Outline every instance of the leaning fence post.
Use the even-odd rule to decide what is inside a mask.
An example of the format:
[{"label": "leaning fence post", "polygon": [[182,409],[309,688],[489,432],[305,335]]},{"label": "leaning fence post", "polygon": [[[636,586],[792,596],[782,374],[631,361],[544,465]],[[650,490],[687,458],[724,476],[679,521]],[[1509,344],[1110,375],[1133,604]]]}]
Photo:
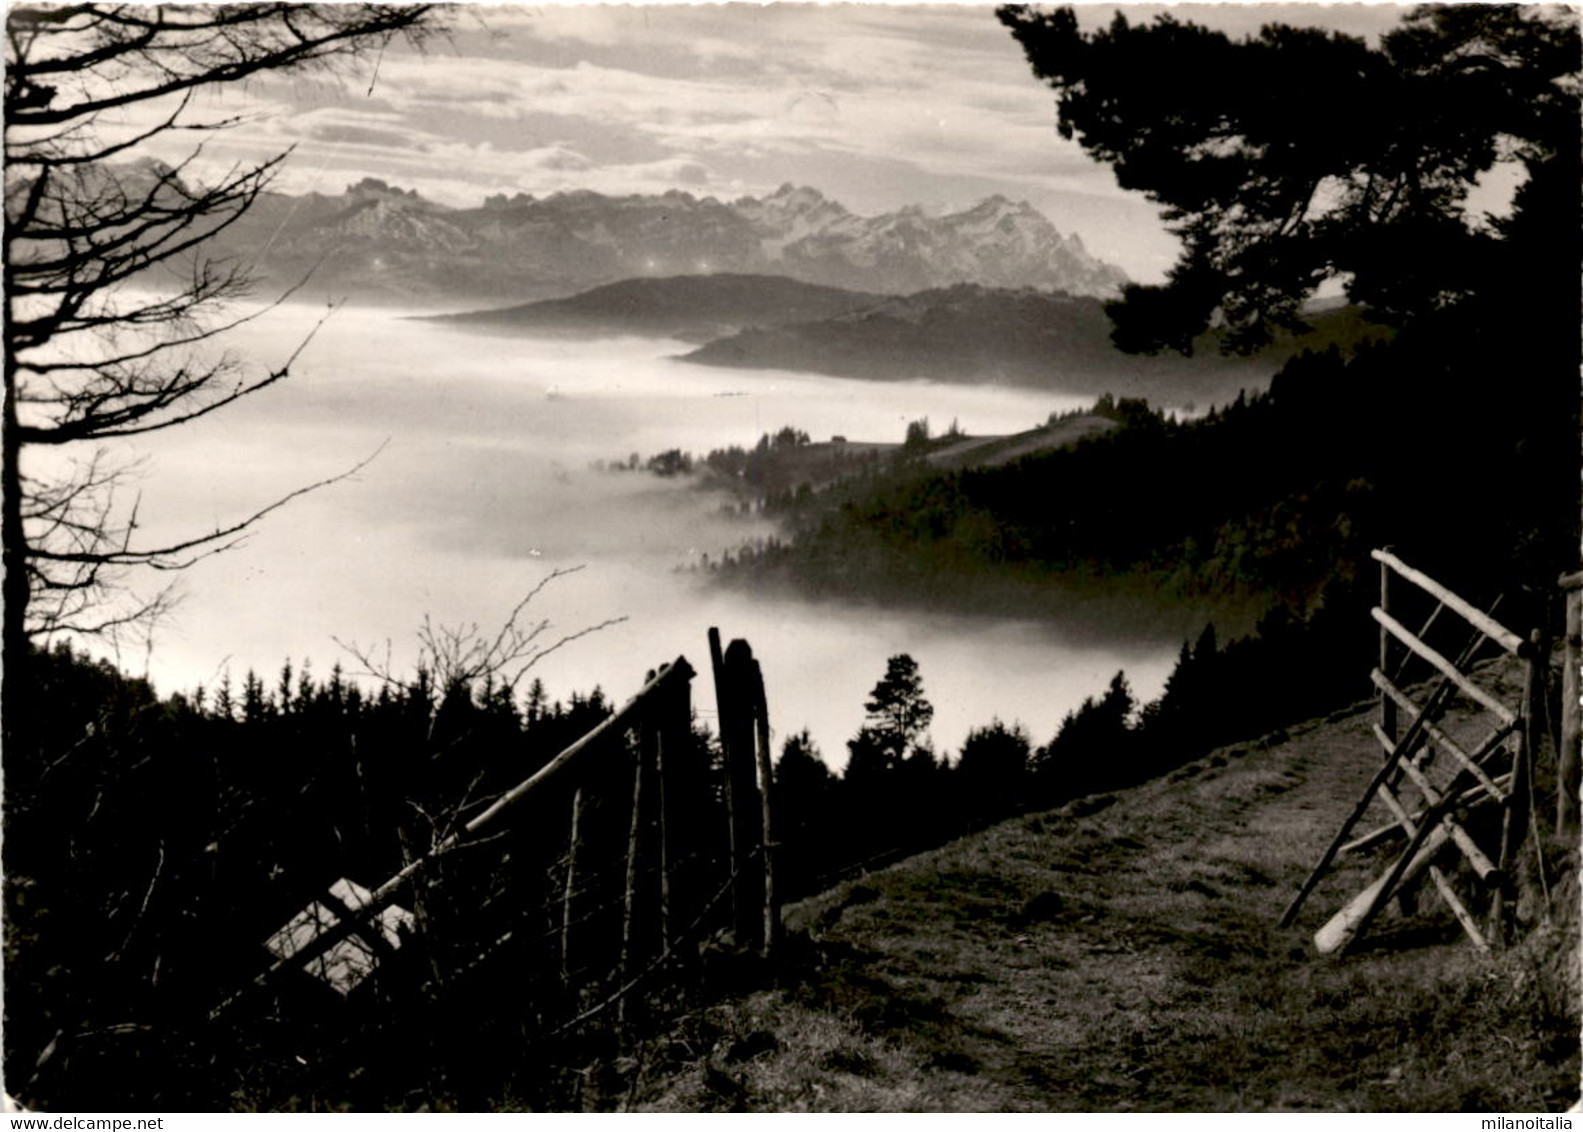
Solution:
[{"label": "leaning fence post", "polygon": [[[688,901],[685,873],[679,877],[681,884],[673,883],[672,870],[681,866],[686,852],[678,853],[672,845],[671,807],[682,794],[667,780],[672,774],[683,773],[691,736],[691,681],[685,680],[678,683],[664,699],[655,705],[653,736],[652,774],[654,783],[658,873],[658,919],[660,954],[668,956],[675,941],[672,936],[672,913],[685,922],[687,913],[681,909]],[[686,840],[685,832],[678,829],[682,841]]]},{"label": "leaning fence post", "polygon": [[656,794],[658,887],[659,891],[658,920],[661,954],[668,951],[672,941],[670,935],[670,890],[667,812],[667,799],[664,759],[671,716],[668,703],[660,713],[660,723],[654,733],[654,771]]},{"label": "leaning fence post", "polygon": [[563,984],[570,988],[571,979],[570,960],[570,938],[573,919],[575,886],[577,882],[577,866],[582,840],[583,789],[579,786],[573,794],[569,843],[562,910],[562,921],[560,934],[561,976]]},{"label": "leaning fence post", "polygon": [[1580,667],[1583,663],[1583,571],[1562,577],[1559,582],[1565,593],[1565,635],[1563,661],[1560,746],[1557,755],[1557,834],[1566,838],[1575,838],[1579,831],[1580,789],[1580,739],[1583,735],[1583,707],[1579,704],[1583,691],[1580,687]]},{"label": "leaning fence post", "polygon": [[[639,724],[640,738],[633,762],[633,785],[623,904],[622,934],[618,980],[618,985],[624,987],[628,982],[634,962],[633,941],[642,811],[644,770],[647,743],[645,734],[651,726],[650,719],[645,717]],[[628,1014],[626,994],[622,994],[617,1004],[617,1030],[624,1029]],[[652,714],[652,704],[648,704],[648,713]]]}]

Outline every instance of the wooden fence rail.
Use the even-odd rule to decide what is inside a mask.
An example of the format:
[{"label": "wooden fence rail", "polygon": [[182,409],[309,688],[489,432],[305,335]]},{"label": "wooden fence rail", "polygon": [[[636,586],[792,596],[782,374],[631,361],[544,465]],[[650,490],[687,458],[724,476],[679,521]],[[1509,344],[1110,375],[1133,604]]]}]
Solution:
[{"label": "wooden fence rail", "polygon": [[[271,948],[279,957],[253,981],[252,987],[265,987],[285,970],[313,964],[335,948],[342,947],[354,936],[370,943],[378,933],[369,926],[393,902],[400,891],[450,853],[467,844],[525,798],[568,770],[579,757],[629,723],[664,688],[691,680],[694,672],[683,657],[671,664],[663,667],[621,708],[575,741],[534,773],[501,795],[493,804],[388,878],[352,908],[321,925],[315,916],[304,922],[307,932],[293,932],[290,925],[271,939]],[[226,999],[211,1012],[211,1018],[217,1017],[238,999],[241,992]]]},{"label": "wooden fence rail", "polygon": [[[1538,629],[1524,638],[1494,619],[1494,607],[1486,613],[1386,549],[1371,554],[1380,565],[1380,603],[1370,614],[1379,627],[1379,664],[1370,676],[1380,696],[1379,720],[1371,726],[1385,757],[1362,795],[1283,914],[1281,926],[1289,926],[1339,854],[1373,847],[1396,835],[1404,838],[1405,846],[1378,878],[1350,901],[1313,937],[1320,952],[1344,950],[1362,936],[1388,901],[1426,873],[1471,940],[1482,949],[1504,936],[1506,900],[1520,849],[1528,838],[1535,754],[1540,744],[1548,647]],[[1570,724],[1563,722],[1559,774],[1558,828],[1576,828],[1578,805],[1578,612],[1583,573],[1561,581],[1568,594],[1568,661]],[[1523,661],[1523,692],[1515,707],[1475,682],[1469,671],[1479,651],[1490,644]],[[1471,752],[1437,723],[1455,694],[1460,693],[1493,718],[1490,732]],[[1473,879],[1489,894],[1487,931],[1436,859],[1452,846],[1461,854]],[[1474,634],[1453,660],[1425,640],[1447,612],[1455,614]],[[1406,581],[1436,603],[1417,633],[1400,620],[1398,581]],[[1467,814],[1485,805],[1500,806],[1499,849],[1482,847]],[[1414,659],[1425,663],[1440,678],[1420,700],[1405,690],[1400,672]],[[1354,827],[1376,801],[1386,809],[1392,820],[1368,833],[1352,837]],[[1432,776],[1436,754],[1446,757],[1439,781]]]},{"label": "wooden fence rail", "polygon": [[1393,571],[1406,580],[1411,581],[1446,607],[1460,614],[1466,622],[1514,657],[1522,655],[1528,650],[1524,639],[1425,574],[1407,565],[1387,549],[1377,549],[1371,552],[1371,558],[1381,563],[1383,569]]},{"label": "wooden fence rail", "polygon": [[[429,957],[468,953],[468,971],[494,960],[528,977],[538,998],[525,1012],[564,1031],[613,1007],[618,1033],[642,1006],[633,991],[665,968],[681,975],[698,963],[681,944],[734,922],[738,944],[771,957],[780,931],[775,897],[768,711],[761,670],[744,640],[721,652],[717,630],[709,630],[726,773],[720,783],[692,723],[691,683],[696,673],[683,656],[651,673],[630,700],[371,890],[344,879],[268,941],[276,961],[211,1012],[217,1018],[251,991],[272,985],[288,970],[306,970],[347,997],[369,976],[395,968],[402,939],[391,919],[444,939],[430,947]],[[394,904],[404,891],[415,900],[460,884],[447,917],[415,916]],[[487,891],[492,920],[471,910],[463,893]],[[503,840],[497,853],[458,852]],[[511,821],[512,813],[532,810],[532,821]],[[736,916],[720,919],[734,904]]]}]

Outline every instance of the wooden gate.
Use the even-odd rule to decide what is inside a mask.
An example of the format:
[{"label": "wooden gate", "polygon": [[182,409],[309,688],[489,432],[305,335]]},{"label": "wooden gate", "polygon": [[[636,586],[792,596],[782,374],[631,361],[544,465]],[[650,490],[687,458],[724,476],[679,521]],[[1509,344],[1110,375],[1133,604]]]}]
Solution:
[{"label": "wooden gate", "polygon": [[[1281,918],[1281,927],[1289,926],[1338,854],[1370,848],[1396,836],[1405,837],[1406,846],[1387,868],[1317,932],[1313,940],[1320,953],[1344,951],[1363,936],[1378,913],[1393,896],[1404,896],[1425,873],[1475,945],[1483,949],[1503,939],[1512,868],[1532,818],[1532,778],[1542,707],[1546,647],[1539,629],[1524,638],[1506,627],[1485,612],[1384,549],[1372,552],[1380,567],[1380,602],[1371,614],[1380,627],[1379,662],[1370,677],[1379,694],[1379,717],[1371,727],[1385,757],[1363,794]],[[1471,663],[1489,646],[1523,660],[1524,681],[1517,703],[1508,703],[1472,678]],[[1480,709],[1481,741],[1464,746],[1441,726],[1446,710],[1458,693]],[[1465,862],[1472,885],[1481,892],[1488,915],[1485,929],[1438,859],[1453,846]],[[1415,632],[1400,621],[1392,596],[1401,580],[1436,602],[1426,621]],[[1428,643],[1429,632],[1449,613],[1472,633],[1454,659]],[[1425,662],[1437,678],[1416,698],[1403,687],[1402,670],[1413,661]],[[1377,800],[1391,817],[1385,825],[1354,838],[1353,830]],[[1498,820],[1480,820],[1483,845],[1469,828],[1472,812],[1498,806]]]}]

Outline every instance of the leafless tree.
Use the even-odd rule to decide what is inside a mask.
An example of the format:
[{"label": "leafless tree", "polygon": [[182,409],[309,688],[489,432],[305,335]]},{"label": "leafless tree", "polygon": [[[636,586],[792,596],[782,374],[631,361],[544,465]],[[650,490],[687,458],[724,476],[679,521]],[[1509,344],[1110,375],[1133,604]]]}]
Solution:
[{"label": "leafless tree", "polygon": [[438,29],[434,5],[292,4],[162,5],[88,3],[11,7],[6,17],[3,460],[0,464],[0,534],[4,563],[4,661],[10,678],[36,638],[53,632],[106,633],[159,613],[169,591],[140,600],[115,592],[129,567],[175,570],[230,546],[265,515],[315,485],[304,487],[252,514],[155,546],[140,540],[136,498],[125,485],[128,468],[108,451],[114,441],[179,427],[287,378],[303,344],[280,364],[261,368],[220,348],[216,339],[250,317],[233,306],[251,287],[247,267],[208,254],[205,242],[240,219],[277,174],[286,154],[205,176],[201,139],[175,166],[148,159],[148,145],[175,135],[202,135],[236,125],[240,118],[196,115],[200,92],[272,72],[328,67],[358,55],[376,57],[397,37],[416,44]]},{"label": "leafless tree", "polygon": [[[455,625],[436,623],[427,613],[417,632],[418,651],[414,669],[427,675],[433,698],[460,691],[470,695],[483,690],[493,690],[512,697],[530,671],[549,655],[582,638],[628,620],[625,616],[614,617],[551,637],[553,623],[547,618],[528,618],[533,602],[552,584],[583,569],[582,565],[552,569],[520,599],[494,631],[484,631],[477,622]],[[375,650],[333,638],[358,664],[354,674],[393,688],[409,688],[412,678],[401,675],[392,660],[393,645],[387,638],[382,656]]]}]

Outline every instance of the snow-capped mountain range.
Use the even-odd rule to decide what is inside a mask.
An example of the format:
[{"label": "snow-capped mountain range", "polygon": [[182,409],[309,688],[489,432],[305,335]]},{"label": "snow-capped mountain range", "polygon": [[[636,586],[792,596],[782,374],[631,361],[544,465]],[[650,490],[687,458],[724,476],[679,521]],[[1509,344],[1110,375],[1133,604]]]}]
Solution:
[{"label": "snow-capped mountain range", "polygon": [[623,278],[728,272],[769,274],[853,290],[900,294],[961,283],[1054,290],[1076,295],[1110,297],[1127,281],[1122,271],[1091,256],[1077,235],[1063,235],[1033,206],[995,195],[965,210],[934,216],[915,206],[876,216],[860,216],[812,188],[786,185],[768,196],[727,202],[677,191],[653,196],[608,196],[585,190],[539,198],[494,196],[478,208],[452,209],[370,177],[337,194],[266,194],[223,237],[226,250],[247,257],[274,282],[294,282],[312,269],[311,289],[368,299],[436,304],[489,299],[511,301],[562,296]]}]

